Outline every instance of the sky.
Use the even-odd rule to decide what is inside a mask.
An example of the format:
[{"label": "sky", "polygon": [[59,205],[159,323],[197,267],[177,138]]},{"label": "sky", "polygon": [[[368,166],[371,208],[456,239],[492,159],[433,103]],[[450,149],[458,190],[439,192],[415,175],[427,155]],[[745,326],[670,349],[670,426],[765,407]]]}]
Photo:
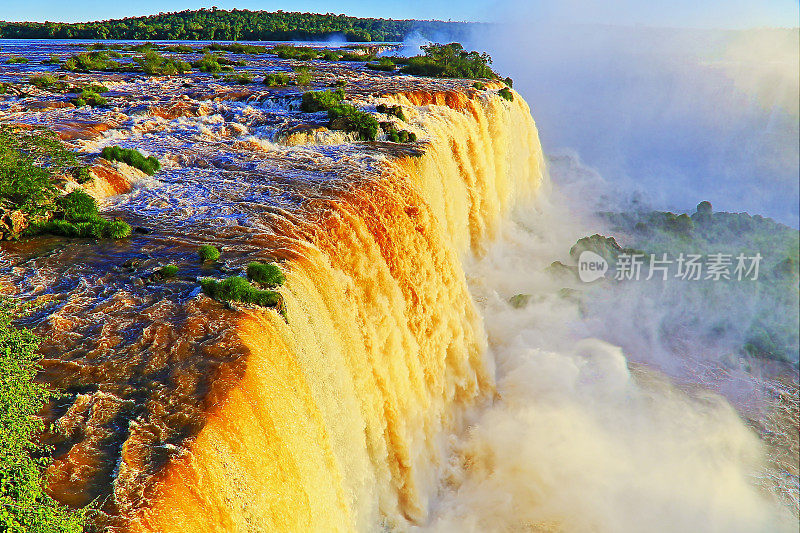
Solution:
[{"label": "sky", "polygon": [[512,20],[521,14],[527,17],[552,19],[561,18],[572,21],[608,24],[683,27],[720,28],[738,28],[758,26],[798,27],[798,0],[674,0],[670,1],[612,0],[547,0],[514,2],[491,0],[383,0],[379,1],[349,0],[214,0],[207,3],[196,0],[138,0],[134,2],[110,2],[106,0],[82,0],[78,2],[66,2],[62,0],[0,0],[0,20],[15,21],[57,21],[74,22],[99,20],[215,6],[221,9],[275,10],[344,13],[349,15],[374,17],[480,21]]}]

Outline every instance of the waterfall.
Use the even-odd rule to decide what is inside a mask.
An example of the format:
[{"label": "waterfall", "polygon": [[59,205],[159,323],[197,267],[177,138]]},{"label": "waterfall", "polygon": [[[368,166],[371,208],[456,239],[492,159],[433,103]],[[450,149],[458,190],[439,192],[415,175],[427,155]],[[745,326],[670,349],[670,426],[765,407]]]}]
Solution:
[{"label": "waterfall", "polygon": [[483,323],[468,288],[461,260],[483,254],[515,204],[533,197],[542,184],[545,168],[538,135],[527,104],[518,96],[511,102],[487,93],[483,95],[421,98],[419,94],[396,95],[389,99],[404,106],[428,141],[421,156],[403,156],[386,162],[380,176],[357,180],[301,218],[277,212],[273,218],[280,234],[291,236],[285,295],[288,321],[272,311],[246,311],[237,324],[237,334],[249,351],[243,378],[211,408],[205,425],[182,456],[166,465],[147,497],[150,503],[138,511],[131,529],[146,531],[368,531],[377,527],[400,528],[425,521],[442,470],[450,436],[462,429],[464,412],[493,398],[495,365],[488,354]]}]

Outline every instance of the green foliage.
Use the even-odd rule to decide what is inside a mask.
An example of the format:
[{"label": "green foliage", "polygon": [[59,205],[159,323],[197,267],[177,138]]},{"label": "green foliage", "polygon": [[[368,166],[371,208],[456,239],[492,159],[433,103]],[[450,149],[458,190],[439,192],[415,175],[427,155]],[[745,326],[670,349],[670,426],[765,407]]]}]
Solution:
[{"label": "green foliage", "polygon": [[281,73],[271,73],[266,75],[263,83],[269,87],[282,87],[288,85],[291,79],[287,74]]},{"label": "green foliage", "polygon": [[244,73],[239,73],[227,75],[224,79],[225,81],[234,83],[242,85],[254,83],[253,75],[248,72],[242,72]]},{"label": "green foliage", "polygon": [[28,83],[38,88],[43,89],[48,89],[58,83],[57,78],[50,74],[44,74],[40,75],[34,75],[29,78]]},{"label": "green foliage", "polygon": [[128,238],[131,234],[131,227],[126,222],[119,220],[111,221],[98,216],[94,216],[78,221],[55,219],[32,223],[28,230],[29,235],[49,234],[75,238],[116,239]]},{"label": "green foliage", "polygon": [[56,64],[60,64],[60,59],[58,56],[54,55],[50,55],[49,59],[43,63]]},{"label": "green foliage", "polygon": [[201,245],[198,250],[198,255],[201,262],[209,262],[216,261],[220,258],[221,254],[219,250],[215,246],[211,245]]},{"label": "green foliage", "polygon": [[376,138],[379,126],[378,122],[371,114],[360,111],[355,106],[340,103],[328,109],[329,125],[331,129],[357,132],[361,140],[365,140],[372,141]]},{"label": "green foliage", "polygon": [[485,90],[486,88],[485,84],[481,82],[477,82],[473,83],[472,87],[478,90]]},{"label": "green foliage", "polygon": [[144,73],[150,75],[170,75],[183,74],[191,70],[191,65],[186,62],[163,56],[154,50],[147,50],[142,58],[137,58],[136,61],[140,66]]},{"label": "green foliage", "polygon": [[377,112],[385,114],[396,117],[405,122],[406,118],[402,110],[402,107],[398,105],[393,105],[379,104],[375,107]]},{"label": "green foliage", "polygon": [[78,54],[69,58],[62,64],[62,68],[69,71],[78,72],[105,71],[120,72],[137,70],[131,65],[126,65],[114,60],[110,60],[107,52],[102,51],[100,52],[91,52]]},{"label": "green foliage", "polygon": [[203,72],[213,73],[222,71],[222,66],[219,62],[220,56],[215,54],[207,53],[200,59],[196,61],[192,62],[191,66],[198,69]]},{"label": "green foliage", "polygon": [[341,53],[333,50],[326,50],[320,50],[320,59],[328,61],[339,61],[342,55]]},{"label": "green foliage", "polygon": [[414,132],[403,130],[399,130],[390,123],[388,122],[381,122],[380,125],[382,130],[386,133],[388,141],[398,143],[414,142],[418,139]]},{"label": "green foliage", "polygon": [[238,43],[223,44],[213,43],[205,48],[214,51],[226,51],[234,53],[255,55],[265,53],[267,50],[265,46],[253,45],[249,45]]},{"label": "green foliage", "polygon": [[21,64],[28,63],[29,60],[27,58],[20,56],[10,56],[6,61],[7,64]]},{"label": "green foliage", "polygon": [[36,415],[54,394],[35,379],[40,367],[37,351],[39,339],[28,330],[16,328],[11,324],[16,312],[15,307],[9,300],[0,300],[0,531],[26,533],[78,533],[83,531],[84,513],[80,511],[73,511],[52,499],[45,491],[45,469],[49,461],[41,458],[48,450],[35,442],[36,437],[44,428],[43,422]]},{"label": "green foliage", "polygon": [[504,87],[498,91],[498,95],[505,99],[509,101],[513,101],[514,99],[513,93],[511,91],[508,87]]},{"label": "green foliage", "polygon": [[153,156],[146,157],[135,149],[127,149],[116,146],[104,148],[101,153],[102,157],[110,161],[121,161],[149,175],[155,174],[160,168],[160,162]]},{"label": "green foliage", "polygon": [[367,63],[366,66],[369,69],[379,71],[385,71],[390,72],[396,70],[396,65],[391,59],[387,58],[381,58],[378,63]]},{"label": "green foliage", "polygon": [[173,264],[162,266],[159,271],[161,275],[165,278],[175,278],[179,270],[178,266]]},{"label": "green foliage", "polygon": [[310,60],[317,59],[321,55],[320,51],[308,47],[287,45],[277,45],[268,51],[271,53],[277,55],[280,59]]},{"label": "green foliage", "polygon": [[204,293],[210,297],[220,301],[234,301],[254,304],[265,307],[273,307],[281,304],[281,297],[279,293],[274,291],[258,289],[254,287],[245,279],[239,276],[233,276],[221,281],[211,278],[201,278],[200,283]]},{"label": "green foliage", "polygon": [[[0,23],[0,38],[14,39],[29,38],[62,39],[175,40],[269,41],[322,40],[334,34],[343,35],[346,40],[358,42],[373,41],[401,41],[414,30],[429,39],[441,34],[452,35],[454,39],[466,39],[471,31],[468,23],[360,18],[334,14],[319,14],[282,11],[274,12],[239,10],[226,11],[212,8],[139,17],[83,23],[26,22]],[[258,53],[248,45],[242,45],[241,50],[228,49],[239,53]],[[105,44],[105,48],[115,48],[117,44]],[[232,47],[239,44],[218,46]]]},{"label": "green foliage", "polygon": [[406,60],[406,65],[400,70],[404,73],[422,76],[454,78],[496,78],[497,76],[488,65],[493,61],[488,54],[465,50],[461,44],[453,43],[442,45],[436,43],[421,47],[425,52],[425,56],[415,56]]},{"label": "green foliage", "polygon": [[301,66],[303,67],[297,67],[293,69],[296,73],[295,78],[295,82],[299,85],[303,86],[311,83],[313,77],[311,69],[308,67]]},{"label": "green foliage", "polygon": [[64,211],[64,215],[66,219],[76,221],[84,221],[92,218],[98,216],[98,208],[96,200],[93,197],[81,190],[75,190],[63,196],[58,197],[55,202],[56,207]]},{"label": "green foliage", "polygon": [[35,129],[29,130],[0,125],[0,201],[4,201],[14,209],[33,214],[44,212],[57,193],[54,181],[57,174],[64,172],[79,166],[75,155],[64,146],[52,132]]},{"label": "green foliage", "polygon": [[270,287],[274,287],[282,285],[285,281],[285,277],[279,267],[273,263],[252,262],[248,264],[246,271],[247,276],[250,280]]},{"label": "green foliage", "polygon": [[302,95],[301,110],[305,112],[311,112],[326,111],[339,104],[343,100],[345,95],[343,89],[338,89],[335,91],[311,91],[307,92]]},{"label": "green foliage", "polygon": [[107,100],[96,92],[86,88],[81,91],[79,96],[70,100],[76,107],[81,107],[85,105],[88,105],[93,107],[106,105]]}]

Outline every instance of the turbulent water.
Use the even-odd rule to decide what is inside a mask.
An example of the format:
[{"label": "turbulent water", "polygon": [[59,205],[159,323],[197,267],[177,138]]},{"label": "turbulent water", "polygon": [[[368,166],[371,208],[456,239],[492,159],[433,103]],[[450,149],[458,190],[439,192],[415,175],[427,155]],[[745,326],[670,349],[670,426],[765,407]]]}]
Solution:
[{"label": "turbulent water", "polygon": [[[796,524],[796,485],[777,453],[796,454],[790,443],[772,449],[713,388],[677,386],[664,374],[628,359],[620,348],[597,339],[579,306],[545,270],[583,233],[550,185],[537,131],[527,104],[517,95],[512,102],[458,80],[434,81],[370,73],[359,66],[316,64],[319,87],[348,75],[348,97],[370,112],[378,102],[400,104],[420,143],[361,143],[321,127],[322,117],[297,112],[299,89],[240,88],[199,75],[168,79],[99,75],[111,90],[105,110],[40,105],[59,98],[31,89],[0,101],[0,121],[48,124],[94,161],[96,177],[90,189],[104,200],[105,213],[128,221],[140,230],[124,242],[47,239],[2,244],[0,287],[42,305],[27,323],[46,335],[44,379],[69,393],[46,414],[63,430],[48,437],[56,447],[50,478],[55,497],[77,506],[98,497],[103,511],[98,525],[120,531],[409,531],[790,531]],[[219,304],[200,293],[196,276],[238,273],[252,259],[278,260],[288,276],[282,293],[288,319],[273,310]],[[165,169],[151,178],[93,158],[106,145],[133,147],[157,156]],[[220,266],[200,266],[195,259],[197,245],[217,244],[224,254]],[[288,70],[289,61],[246,57],[253,73]],[[177,281],[154,280],[149,274],[167,262],[180,267]],[[521,292],[534,295],[527,307],[512,306],[508,299]],[[37,44],[43,57],[71,49]],[[791,435],[796,419],[776,425]],[[5,80],[25,79],[14,70]],[[789,475],[788,485],[772,481]]]}]

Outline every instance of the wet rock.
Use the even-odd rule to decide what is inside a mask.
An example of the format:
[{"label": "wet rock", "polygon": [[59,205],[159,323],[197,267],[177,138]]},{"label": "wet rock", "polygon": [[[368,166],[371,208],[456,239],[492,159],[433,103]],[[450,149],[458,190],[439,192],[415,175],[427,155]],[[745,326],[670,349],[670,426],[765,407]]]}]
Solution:
[{"label": "wet rock", "polygon": [[50,128],[57,133],[61,140],[75,140],[79,139],[88,140],[92,140],[97,138],[104,132],[117,126],[103,122],[84,120],[73,120],[55,123]]},{"label": "wet rock", "polygon": [[182,101],[178,101],[163,105],[151,106],[147,109],[147,113],[151,115],[167,119],[175,119],[181,117],[193,117],[198,116],[198,112],[199,106],[190,102]]},{"label": "wet rock", "polygon": [[102,158],[98,158],[89,170],[92,181],[84,186],[84,190],[89,194],[99,200],[107,197],[130,192],[132,188],[131,180],[125,176],[110,162]]},{"label": "wet rock", "polygon": [[25,230],[28,226],[28,221],[26,216],[23,212],[0,207],[0,240],[8,240],[17,239]]}]

